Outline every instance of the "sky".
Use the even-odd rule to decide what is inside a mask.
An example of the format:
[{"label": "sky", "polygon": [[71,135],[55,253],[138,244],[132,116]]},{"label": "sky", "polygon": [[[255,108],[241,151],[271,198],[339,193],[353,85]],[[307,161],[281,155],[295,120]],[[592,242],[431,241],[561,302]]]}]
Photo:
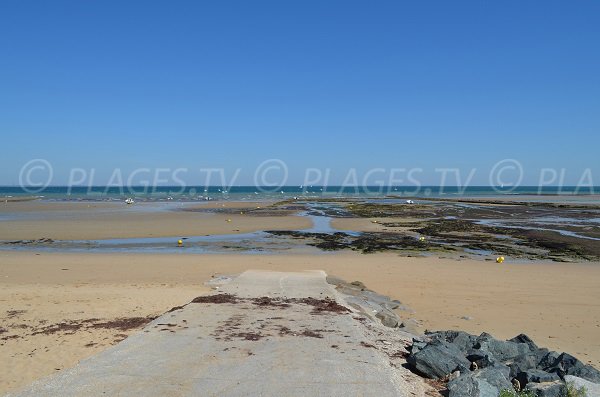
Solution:
[{"label": "sky", "polygon": [[[80,181],[105,186],[118,168],[126,181],[136,169],[185,169],[186,184],[205,182],[204,169],[222,169],[229,181],[237,169],[241,170],[235,184],[254,184],[258,166],[267,160],[280,159],[288,169],[287,185],[305,182],[307,169],[329,170],[331,184],[344,182],[355,169],[359,185],[368,170],[383,169],[381,178],[387,178],[392,169],[415,170],[421,183],[438,185],[444,169],[458,169],[459,179],[475,184],[488,185],[494,165],[506,159],[516,160],[523,170],[522,184],[538,185],[541,173],[545,183],[558,183],[562,173],[566,184],[576,184],[583,178],[600,184],[600,2],[596,1],[235,1],[37,1],[7,0],[0,2],[0,185],[16,185],[28,161],[41,158],[52,165],[52,185]],[[500,180],[508,182],[510,170]]]}]

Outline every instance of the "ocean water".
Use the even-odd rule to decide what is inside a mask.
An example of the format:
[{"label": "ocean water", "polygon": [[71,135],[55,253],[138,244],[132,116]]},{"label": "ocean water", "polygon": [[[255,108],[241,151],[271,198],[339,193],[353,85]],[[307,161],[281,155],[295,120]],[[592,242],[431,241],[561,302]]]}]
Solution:
[{"label": "ocean water", "polygon": [[484,186],[457,187],[453,186],[390,187],[384,186],[288,186],[278,187],[234,186],[227,188],[216,186],[140,186],[120,187],[110,186],[76,187],[54,186],[47,187],[40,191],[15,186],[0,186],[0,199],[34,197],[45,200],[58,201],[122,201],[130,197],[138,201],[191,201],[222,200],[241,201],[283,199],[298,197],[305,198],[321,198],[352,197],[367,198],[404,197],[457,198],[507,198],[517,196],[524,199],[543,201],[548,197],[560,196],[561,201],[570,201],[600,203],[600,187],[585,187],[523,186],[515,188],[504,188]]}]

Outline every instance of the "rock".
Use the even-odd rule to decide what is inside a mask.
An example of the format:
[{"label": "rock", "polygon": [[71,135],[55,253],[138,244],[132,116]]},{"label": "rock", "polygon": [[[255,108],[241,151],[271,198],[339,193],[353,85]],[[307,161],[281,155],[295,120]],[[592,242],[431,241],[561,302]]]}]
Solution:
[{"label": "rock", "polygon": [[449,331],[439,331],[427,334],[433,339],[438,340],[445,341],[454,345],[461,351],[466,354],[470,350],[475,343],[476,343],[477,337],[462,331],[447,330]]},{"label": "rock", "polygon": [[363,283],[359,281],[354,281],[349,284],[352,285],[362,290],[366,290],[366,285]]},{"label": "rock", "polygon": [[518,388],[532,391],[536,397],[567,397],[567,386],[563,380],[570,380],[579,387],[584,387],[590,390],[586,397],[600,396],[600,371],[589,365],[583,363],[567,353],[559,353],[538,347],[527,335],[521,334],[507,341],[498,340],[486,333],[476,336],[460,331],[448,331],[427,332],[423,339],[414,339],[408,363],[415,371],[429,378],[441,378],[448,375],[448,397],[497,397],[502,390],[514,390],[513,386]]},{"label": "rock", "polygon": [[537,345],[528,336],[524,334],[520,334],[515,337],[509,340],[508,341],[516,343],[524,343],[528,345],[531,351],[534,351],[539,349]]},{"label": "rock", "polygon": [[[584,364],[572,355],[566,353],[562,353],[556,358],[552,364],[544,368],[547,372],[553,372],[558,374],[562,378],[566,375],[572,375],[596,383],[600,383],[600,371],[589,365]],[[547,358],[548,356],[544,358],[544,363],[546,366],[551,357]]]},{"label": "rock", "polygon": [[576,388],[576,389],[585,388],[588,397],[600,396],[600,384],[591,382],[582,378],[570,375],[566,375],[564,379],[566,382]]},{"label": "rock", "polygon": [[376,313],[375,317],[379,319],[384,326],[392,328],[395,328],[399,326],[400,320],[398,316],[393,312],[389,310],[385,309],[382,309],[382,310]]},{"label": "rock", "polygon": [[550,351],[544,355],[540,360],[538,364],[538,369],[542,369],[547,371],[554,366],[554,364],[558,359],[560,355],[560,353],[554,351]]},{"label": "rock", "polygon": [[421,340],[413,338],[413,342],[411,347],[410,350],[412,354],[416,354],[416,353],[424,348],[427,344],[427,343]]},{"label": "rock", "polygon": [[448,383],[449,397],[498,397],[501,390],[507,389],[512,390],[512,385],[508,380],[506,376],[509,371],[508,367],[502,365],[498,365],[463,375],[456,379],[452,380]]},{"label": "rock", "polygon": [[403,306],[401,302],[397,300],[390,300],[385,304],[387,308],[391,310],[398,309],[400,308],[402,310],[412,310],[407,307]]},{"label": "rock", "polygon": [[349,285],[346,281],[336,276],[330,275],[328,274],[326,277],[326,282],[337,287],[341,287]]},{"label": "rock", "polygon": [[525,389],[534,392],[537,397],[563,397],[567,395],[567,387],[563,382],[559,381],[554,382],[536,383],[530,383]]},{"label": "rock", "polygon": [[566,353],[564,353],[558,358],[558,362],[561,363],[566,370],[566,374],[575,376],[586,380],[595,383],[600,383],[600,371],[590,365],[586,365],[574,357]]},{"label": "rock", "polygon": [[362,290],[362,296],[367,300],[372,303],[376,304],[387,309],[392,310],[400,306],[402,303],[396,300],[392,300],[388,297],[368,290]]},{"label": "rock", "polygon": [[518,373],[516,377],[519,381],[522,387],[530,383],[535,383],[552,382],[560,379],[558,375],[554,373],[549,373],[542,370],[536,369],[530,369],[523,372]]},{"label": "rock", "polygon": [[500,390],[484,381],[479,379],[475,379],[471,374],[468,374],[451,381],[448,384],[448,388],[449,392],[448,397],[498,397]]},{"label": "rock", "polygon": [[400,328],[404,331],[414,335],[421,335],[422,333],[422,327],[419,321],[415,319],[411,318],[406,320],[405,320],[400,324]]},{"label": "rock", "polygon": [[[533,352],[525,354],[516,357],[511,360],[506,362],[510,369],[510,377],[513,378],[517,377],[518,374],[533,369],[537,369],[539,360],[537,355]],[[521,385],[524,386],[524,384]]]},{"label": "rock", "polygon": [[480,370],[476,372],[473,376],[479,379],[482,379],[493,386],[496,386],[500,391],[507,388],[509,389],[513,386],[509,380],[509,375],[510,369],[505,365],[499,364],[496,364]]},{"label": "rock", "polygon": [[484,351],[476,349],[472,349],[467,353],[466,358],[471,362],[476,364],[478,368],[484,368],[488,367],[492,365],[497,362],[493,358],[489,352]]},{"label": "rock", "polygon": [[407,360],[409,365],[418,372],[429,378],[434,379],[443,377],[457,370],[464,372],[468,372],[470,362],[465,358],[460,350],[455,346],[447,342],[435,340],[431,342],[415,353],[412,351]]},{"label": "rock", "polygon": [[521,355],[531,352],[528,344],[524,343],[518,343],[507,341],[502,341],[495,339],[490,334],[483,333],[477,340],[473,347],[491,353],[494,359],[504,362],[515,358]]},{"label": "rock", "polygon": [[[403,311],[410,313],[415,313],[415,310],[405,305],[401,304],[397,305],[399,306],[394,307],[394,310],[398,310]],[[390,301],[393,302],[400,302],[398,301]]]},{"label": "rock", "polygon": [[549,350],[546,348],[539,348],[536,350],[532,351],[532,353],[536,358],[538,362],[538,366],[539,366],[539,362],[549,353]]}]

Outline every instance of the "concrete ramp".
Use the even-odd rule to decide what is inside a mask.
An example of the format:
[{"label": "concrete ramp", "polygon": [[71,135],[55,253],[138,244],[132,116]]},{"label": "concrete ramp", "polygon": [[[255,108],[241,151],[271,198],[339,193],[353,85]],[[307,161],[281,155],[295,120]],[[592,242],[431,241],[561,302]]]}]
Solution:
[{"label": "concrete ramp", "polygon": [[365,327],[365,318],[346,309],[334,288],[326,282],[325,273],[320,271],[295,273],[248,271],[221,287],[212,296],[200,298],[181,308],[165,314],[114,347],[79,363],[76,367],[39,381],[15,395],[22,396],[404,396],[423,395],[422,386],[407,378],[406,370],[391,367],[389,356],[375,347],[375,339],[385,337],[384,331],[369,332]]}]

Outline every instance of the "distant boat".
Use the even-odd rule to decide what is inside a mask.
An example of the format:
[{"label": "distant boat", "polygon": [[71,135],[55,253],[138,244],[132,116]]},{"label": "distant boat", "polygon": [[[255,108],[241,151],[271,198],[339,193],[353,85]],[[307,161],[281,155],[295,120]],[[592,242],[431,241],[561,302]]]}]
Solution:
[{"label": "distant boat", "polygon": [[129,204],[134,204],[134,202],[133,198],[127,198],[125,201],[126,204],[131,205]]}]

